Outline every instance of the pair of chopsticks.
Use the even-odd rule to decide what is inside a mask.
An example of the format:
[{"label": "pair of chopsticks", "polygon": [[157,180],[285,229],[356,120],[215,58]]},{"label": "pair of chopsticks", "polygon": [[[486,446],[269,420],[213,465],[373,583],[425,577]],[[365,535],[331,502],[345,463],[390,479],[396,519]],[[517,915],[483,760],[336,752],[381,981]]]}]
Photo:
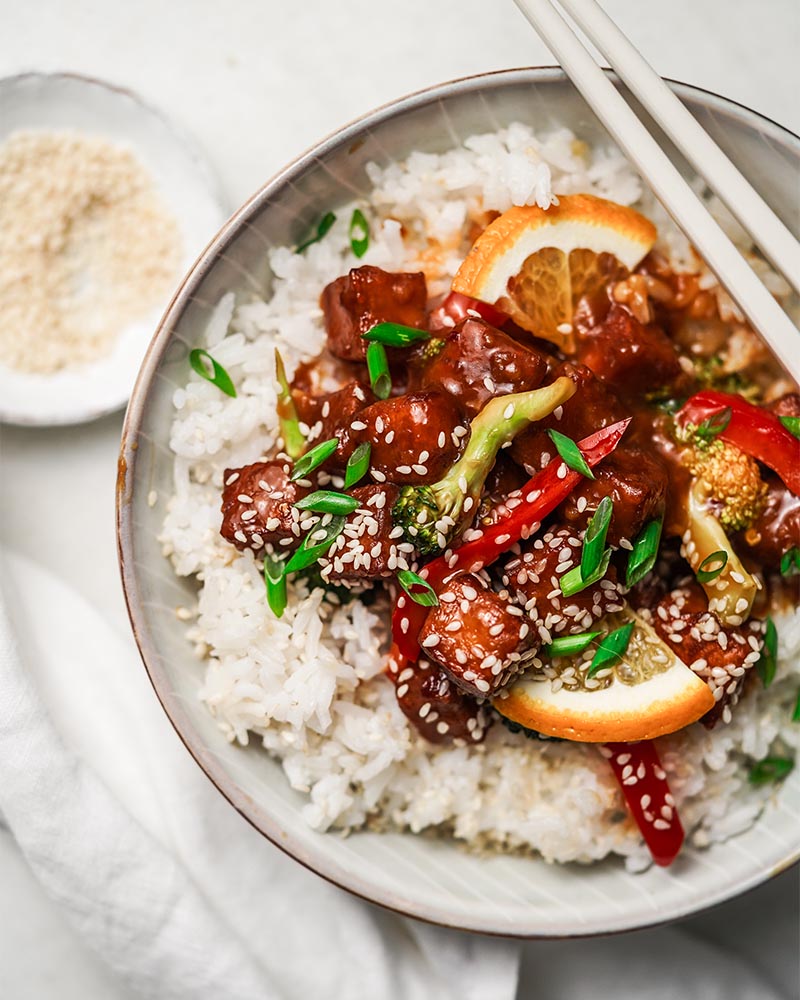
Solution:
[{"label": "pair of chopsticks", "polygon": [[[630,107],[587,49],[552,0],[515,0],[516,4],[550,48],[573,83],[648,184],[753,326],[796,380],[800,383],[800,333]],[[800,244],[602,9],[595,0],[560,0],[561,5],[593,45],[604,55],[615,72],[752,237],[757,247],[800,294]]]}]

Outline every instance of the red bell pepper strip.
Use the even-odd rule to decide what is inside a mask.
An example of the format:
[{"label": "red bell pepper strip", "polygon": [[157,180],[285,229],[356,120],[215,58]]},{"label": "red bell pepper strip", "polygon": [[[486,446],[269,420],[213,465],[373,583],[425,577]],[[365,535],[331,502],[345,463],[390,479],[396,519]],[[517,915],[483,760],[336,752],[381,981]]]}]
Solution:
[{"label": "red bell pepper strip", "polygon": [[476,313],[491,325],[500,328],[509,320],[509,316],[494,306],[457,292],[451,291],[442,302],[431,313],[428,319],[429,329],[433,332],[446,331],[462,320]]},{"label": "red bell pepper strip", "polygon": [[676,418],[681,428],[688,424],[699,426],[707,419],[716,415],[729,408],[730,418],[728,424],[715,435],[738,448],[775,471],[794,494],[800,496],[800,441],[780,421],[776,415],[747,401],[739,395],[708,390],[693,395],[679,411]]},{"label": "red bell pepper strip", "polygon": [[[540,525],[541,521],[563,502],[583,477],[567,466],[558,456],[552,460],[519,491],[521,502],[504,517],[452,552],[450,556],[441,555],[420,569],[419,575],[437,592],[447,578],[456,572],[475,572],[492,562],[520,540],[528,538]],[[392,621],[393,638],[401,653],[415,662],[419,654],[418,636],[429,609],[401,594],[396,600]],[[590,468],[597,464],[615,449],[630,422],[628,418],[600,430],[577,443]]]},{"label": "red bell pepper strip", "polygon": [[600,747],[600,751],[608,760],[613,772],[619,783],[629,810],[635,820],[656,864],[668,867],[678,854],[684,841],[684,831],[668,786],[666,773],[661,765],[654,743],[650,740],[634,743],[606,743]]}]

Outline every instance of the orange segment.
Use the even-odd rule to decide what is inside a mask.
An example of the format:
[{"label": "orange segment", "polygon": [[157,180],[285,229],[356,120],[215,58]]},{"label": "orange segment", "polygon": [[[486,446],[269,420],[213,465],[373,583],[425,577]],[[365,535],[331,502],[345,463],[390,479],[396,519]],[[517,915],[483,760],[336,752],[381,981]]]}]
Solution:
[{"label": "orange segment", "polygon": [[496,305],[511,316],[521,327],[568,350],[573,349],[571,331],[566,329],[580,298],[629,273],[651,249],[656,239],[656,230],[650,221],[634,210],[588,194],[562,196],[558,205],[545,211],[537,206],[517,206],[502,214],[483,231],[474,244],[455,276],[452,286],[455,291]]},{"label": "orange segment", "polygon": [[[661,641],[649,625],[628,609],[605,623],[615,628],[624,620],[634,620],[635,627],[622,663],[613,669],[610,677],[597,674],[603,685],[589,691],[580,683],[559,687],[539,671],[530,671],[493,702],[494,708],[512,721],[541,733],[580,742],[632,742],[649,739],[676,731],[696,721],[716,704],[709,687]],[[593,655],[589,650],[582,665],[578,657],[548,661],[552,664],[560,663],[565,671],[572,667],[582,676]]]}]

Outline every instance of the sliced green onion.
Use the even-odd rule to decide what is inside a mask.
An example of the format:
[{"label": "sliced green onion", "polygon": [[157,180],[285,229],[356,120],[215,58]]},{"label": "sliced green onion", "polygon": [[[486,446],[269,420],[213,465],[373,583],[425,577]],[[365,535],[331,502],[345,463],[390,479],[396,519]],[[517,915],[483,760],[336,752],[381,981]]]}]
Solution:
[{"label": "sliced green onion", "polygon": [[397,579],[401,587],[411,599],[421,606],[429,607],[438,605],[439,601],[435,591],[428,583],[417,574],[409,570],[400,570],[397,575]]},{"label": "sliced green onion", "polygon": [[782,424],[791,434],[797,438],[800,438],[800,417],[796,416],[780,416],[779,419]]},{"label": "sliced green onion", "polygon": [[339,443],[338,438],[331,438],[317,445],[295,462],[290,478],[291,481],[296,481],[304,478],[325,461],[334,453]]},{"label": "sliced green onion", "polygon": [[786,777],[794,769],[794,759],[774,756],[765,758],[758,762],[750,769],[749,776],[750,784],[759,785],[779,781]]},{"label": "sliced green onion", "polygon": [[266,588],[267,601],[269,606],[277,618],[281,618],[287,604],[287,588],[285,568],[285,564],[283,560],[267,555],[264,560],[264,565],[263,569]]},{"label": "sliced green onion", "polygon": [[569,468],[591,479],[595,477],[575,441],[567,436],[553,429],[548,429],[547,433],[553,442],[561,458]]},{"label": "sliced green onion", "polygon": [[603,497],[588,524],[584,536],[580,567],[581,578],[588,579],[596,571],[604,556],[607,532],[613,512],[613,502],[609,496]]},{"label": "sliced green onion", "polygon": [[234,384],[226,370],[205,349],[193,349],[189,355],[190,365],[197,374],[213,384],[228,396],[235,398],[237,394]]},{"label": "sliced green onion", "polygon": [[768,616],[765,623],[766,625],[763,645],[760,658],[755,666],[765,688],[769,687],[774,679],[777,668],[777,657],[778,637],[776,628],[772,618]]},{"label": "sliced green onion", "polygon": [[597,651],[592,660],[587,675],[590,678],[604,668],[616,665],[621,661],[626,651],[636,622],[632,621],[613,631],[600,640]]},{"label": "sliced green onion", "polygon": [[345,515],[353,512],[360,504],[357,499],[346,494],[327,490],[317,490],[293,504],[298,509],[330,514]]},{"label": "sliced green onion", "polygon": [[276,376],[279,388],[277,411],[286,454],[294,460],[300,457],[304,452],[306,445],[305,437],[300,429],[297,411],[292,397],[285,370],[283,360],[277,347],[275,347],[275,358]]},{"label": "sliced green onion", "polygon": [[732,415],[732,410],[730,406],[727,406],[713,414],[701,422],[697,427],[695,431],[695,435],[704,440],[710,440],[726,429],[730,422]]},{"label": "sliced green onion", "polygon": [[563,595],[569,597],[595,584],[605,576],[613,550],[609,548],[603,554],[600,562],[594,573],[589,578],[584,578],[581,574],[581,569],[580,565],[571,569],[560,578],[560,588]]},{"label": "sliced green onion", "polygon": [[574,635],[559,637],[555,639],[548,645],[542,646],[542,651],[546,654],[552,657],[577,655],[585,651],[593,640],[601,633],[598,631],[593,631]]},{"label": "sliced green onion", "polygon": [[328,212],[322,218],[318,224],[314,235],[296,247],[295,252],[299,254],[304,252],[309,246],[321,240],[328,232],[336,220],[336,215],[332,212]]},{"label": "sliced green onion", "polygon": [[370,239],[369,232],[369,225],[362,211],[357,207],[353,212],[349,227],[349,232],[351,248],[357,258],[361,258],[366,252],[369,246]]},{"label": "sliced green onion", "polygon": [[361,480],[366,474],[368,470],[371,453],[371,442],[363,442],[356,447],[348,460],[345,471],[344,484],[344,488],[348,489]]},{"label": "sliced green onion", "polygon": [[796,722],[800,721],[800,689],[798,692],[794,708],[792,715],[792,721]]},{"label": "sliced green onion", "polygon": [[326,553],[335,539],[343,530],[346,520],[344,516],[333,516],[327,526],[317,525],[308,532],[301,545],[291,557],[285,568],[286,574],[304,569],[316,562],[318,558]]},{"label": "sliced green onion", "polygon": [[372,391],[380,399],[387,399],[391,393],[392,385],[385,347],[379,342],[372,342],[367,345],[366,358]]},{"label": "sliced green onion", "polygon": [[415,342],[431,339],[431,334],[425,330],[390,322],[380,322],[361,335],[366,341],[382,343],[387,346],[404,348]]},{"label": "sliced green onion", "polygon": [[651,521],[644,527],[637,537],[629,556],[626,573],[626,585],[629,589],[646,576],[654,567],[657,557],[663,525],[663,517]]},{"label": "sliced green onion", "polygon": [[800,572],[800,548],[794,547],[786,551],[781,558],[780,571],[782,576],[787,576],[791,575],[796,571]]},{"label": "sliced green onion", "polygon": [[[723,550],[716,550],[704,559],[701,563],[696,573],[696,578],[701,584],[712,581],[719,576],[727,564],[728,560],[728,554]],[[713,569],[707,568],[718,562],[720,564]]]}]

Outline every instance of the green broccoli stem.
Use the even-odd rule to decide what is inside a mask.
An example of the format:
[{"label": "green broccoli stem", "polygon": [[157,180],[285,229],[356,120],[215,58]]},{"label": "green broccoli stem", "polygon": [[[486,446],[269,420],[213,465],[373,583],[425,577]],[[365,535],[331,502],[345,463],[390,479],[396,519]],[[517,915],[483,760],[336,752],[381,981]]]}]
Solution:
[{"label": "green broccoli stem", "polygon": [[[570,398],[576,390],[575,382],[562,376],[550,385],[529,392],[505,395],[491,399],[471,423],[470,438],[463,454],[441,481],[430,487],[438,499],[460,496],[462,503],[465,496],[470,496],[477,501],[498,453],[506,444],[510,444],[516,435],[534,422],[542,419]],[[466,492],[461,488],[466,480]]]},{"label": "green broccoli stem", "polygon": [[709,507],[710,492],[708,486],[701,480],[696,479],[690,488],[687,501],[688,527],[683,537],[681,552],[696,574],[704,560],[716,552],[724,552],[727,556],[727,561],[721,572],[712,580],[701,583],[709,602],[709,610],[715,613],[724,624],[739,625],[749,617],[758,587],[755,578],[745,569],[734,550],[721,523]]},{"label": "green broccoli stem", "polygon": [[424,554],[442,549],[441,536],[447,541],[462,530],[474,514],[487,477],[493,466],[499,451],[532,423],[544,418],[569,399],[577,391],[574,382],[566,377],[560,377],[550,385],[528,392],[504,395],[491,399],[471,423],[470,437],[463,454],[440,481],[430,486],[405,487],[393,510],[394,521],[405,529],[406,537]]},{"label": "green broccoli stem", "polygon": [[300,428],[298,414],[291,393],[286,374],[283,360],[278,349],[275,347],[275,358],[276,376],[279,388],[277,406],[277,412],[286,454],[293,460],[302,456],[306,448],[306,440]]}]

